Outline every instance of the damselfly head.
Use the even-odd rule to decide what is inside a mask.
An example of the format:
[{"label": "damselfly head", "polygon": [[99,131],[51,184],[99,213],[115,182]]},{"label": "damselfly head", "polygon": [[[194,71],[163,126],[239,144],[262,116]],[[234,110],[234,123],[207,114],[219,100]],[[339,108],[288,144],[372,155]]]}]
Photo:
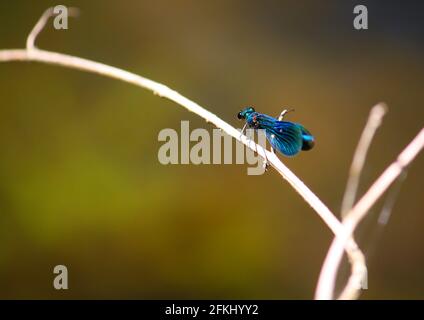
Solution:
[{"label": "damselfly head", "polygon": [[247,116],[252,113],[256,111],[255,110],[253,107],[246,107],[246,108],[240,111],[237,115],[238,119],[246,119]]}]

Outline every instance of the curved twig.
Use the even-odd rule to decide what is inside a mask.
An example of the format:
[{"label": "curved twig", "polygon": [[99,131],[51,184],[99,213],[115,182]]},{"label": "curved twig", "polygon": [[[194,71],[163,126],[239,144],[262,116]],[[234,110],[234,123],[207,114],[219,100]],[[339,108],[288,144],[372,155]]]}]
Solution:
[{"label": "curved twig", "polygon": [[397,178],[401,175],[403,171],[414,159],[424,147],[424,128],[418,134],[401,153],[398,157],[396,161],[391,164],[381,175],[347,215],[343,223],[345,232],[341,232],[336,236],[331,245],[321,270],[315,297],[322,299],[332,299],[334,290],[337,272],[342,259],[345,246],[351,238],[355,229],[361,220],[364,218],[371,208]]},{"label": "curved twig", "polygon": [[[382,119],[387,111],[387,106],[383,103],[379,103],[371,109],[368,119],[355,151],[350,169],[346,188],[342,203],[341,212],[342,222],[353,207],[359,183],[361,173],[363,169],[368,151],[376,131],[382,122]],[[368,277],[364,254],[360,250],[352,251],[348,258],[351,264],[351,274],[347,282],[338,299],[347,300],[357,299],[359,297],[361,290],[361,286]],[[352,233],[352,237],[354,240],[354,236]]]},{"label": "curved twig", "polygon": [[176,103],[197,114],[208,122],[213,124],[237,140],[241,142],[264,158],[268,159],[269,163],[280,173],[318,214],[333,232],[337,233],[341,225],[339,221],[323,202],[288,168],[282,163],[276,155],[259,147],[255,142],[243,135],[235,128],[224,121],[206,109],[175,91],[160,83],[121,69],[97,62],[86,59],[60,53],[43,50],[39,49],[34,46],[35,39],[53,13],[53,9],[49,8],[44,13],[31,32],[27,40],[27,49],[21,49],[0,50],[0,62],[15,61],[33,61],[47,63],[94,73],[113,78],[130,83],[151,91],[158,96],[168,99]]},{"label": "curved twig", "polygon": [[350,169],[349,176],[342,204],[341,213],[343,219],[354,204],[360,177],[370,145],[376,131],[381,124],[383,117],[387,111],[387,106],[381,102],[372,108],[367,122],[356,148]]}]

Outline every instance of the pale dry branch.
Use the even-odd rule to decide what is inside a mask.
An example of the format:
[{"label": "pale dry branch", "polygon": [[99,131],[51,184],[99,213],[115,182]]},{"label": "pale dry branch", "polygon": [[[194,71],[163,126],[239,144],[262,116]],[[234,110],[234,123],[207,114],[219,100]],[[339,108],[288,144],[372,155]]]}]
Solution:
[{"label": "pale dry branch", "polygon": [[253,151],[258,153],[262,158],[266,158],[272,166],[276,169],[317,213],[334,233],[337,233],[341,225],[339,221],[335,216],[321,200],[289,169],[282,163],[276,155],[258,146],[255,142],[243,135],[235,128],[201,106],[168,87],[160,83],[121,69],[97,62],[86,59],[68,55],[39,49],[34,46],[35,39],[53,13],[53,9],[51,8],[46,10],[31,32],[27,40],[27,49],[21,49],[0,50],[0,62],[15,61],[33,61],[56,65],[80,70],[95,73],[127,82],[151,91],[158,96],[168,99],[182,106],[200,116],[208,122],[213,124],[235,139],[243,143]]},{"label": "pale dry branch", "polygon": [[359,183],[361,173],[364,165],[368,150],[376,131],[381,124],[383,117],[387,111],[386,104],[380,103],[372,108],[365,127],[363,131],[354,154],[353,160],[350,168],[349,175],[341,209],[342,218],[344,218],[349,210],[353,207]]},{"label": "pale dry branch", "polygon": [[[53,7],[46,9],[45,11],[39,19],[38,21],[33,28],[27,38],[26,45],[27,50],[31,50],[36,48],[35,45],[35,41],[39,34],[44,28],[50,17],[54,16],[55,12],[53,11],[55,11]],[[68,8],[68,15],[75,17],[79,15],[79,10],[76,8]]]},{"label": "pale dry branch", "polygon": [[[350,169],[346,188],[342,203],[341,214],[343,220],[348,212],[352,209],[356,196],[357,191],[359,184],[361,173],[363,169],[368,151],[376,131],[381,124],[383,117],[387,111],[387,106],[380,102],[371,109],[368,119],[355,151]],[[339,297],[339,299],[348,300],[358,299],[361,291],[361,284],[364,284],[367,280],[367,271],[364,254],[361,251],[357,250],[351,253],[348,257],[351,265],[351,273],[345,287]],[[354,238],[353,233],[351,238]]]},{"label": "pale dry branch", "polygon": [[371,208],[397,178],[401,175],[403,171],[414,159],[424,147],[424,128],[418,134],[401,153],[395,162],[390,165],[375,182],[347,215],[343,223],[343,227],[345,232],[341,232],[335,236],[328,252],[321,270],[316,293],[316,297],[320,299],[332,299],[334,290],[337,273],[342,259],[345,246],[350,241],[354,231],[360,221],[364,218]]},{"label": "pale dry branch", "polygon": [[[338,298],[338,300],[352,300],[358,298],[364,285],[368,285],[367,281],[368,279],[368,273],[367,269],[361,269],[359,265],[357,269],[354,263],[352,263],[352,269],[351,274],[344,288]],[[406,168],[396,180],[396,186],[391,186],[389,190],[381,210],[380,214],[378,216],[378,223],[380,227],[387,224],[393,208],[402,183],[406,177]],[[372,248],[368,247],[368,255]]]},{"label": "pale dry branch", "polygon": [[400,188],[407,176],[407,170],[405,169],[402,173],[397,180],[397,184],[394,188],[393,186],[390,194],[387,195],[387,198],[378,217],[377,223],[382,226],[385,226],[388,222],[390,218],[396,199],[400,191]]}]

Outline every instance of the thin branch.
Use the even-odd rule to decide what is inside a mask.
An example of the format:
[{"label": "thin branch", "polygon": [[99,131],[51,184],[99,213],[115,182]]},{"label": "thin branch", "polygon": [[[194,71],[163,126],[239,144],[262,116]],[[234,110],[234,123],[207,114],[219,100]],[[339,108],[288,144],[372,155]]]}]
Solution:
[{"label": "thin branch", "polygon": [[[341,215],[343,220],[348,212],[352,209],[355,200],[361,174],[369,148],[376,131],[381,124],[383,116],[384,116],[387,110],[387,106],[383,102],[373,107],[370,112],[368,119],[356,149],[354,155],[350,169],[346,189],[342,203]],[[351,300],[356,299],[359,297],[361,290],[360,284],[364,283],[368,276],[367,271],[364,254],[359,250],[351,252],[348,258],[351,265],[351,274],[339,298],[345,300],[349,299]],[[353,233],[351,238],[354,238]]]},{"label": "thin branch", "polygon": [[363,131],[354,154],[353,160],[350,168],[348,181],[342,204],[341,214],[343,219],[347,213],[353,206],[355,200],[361,174],[365,161],[369,147],[377,129],[381,125],[382,119],[387,110],[386,104],[380,103],[372,108],[366,125]]},{"label": "thin branch", "polygon": [[316,298],[321,299],[332,299],[334,290],[337,271],[340,265],[342,259],[345,246],[351,238],[355,229],[361,220],[364,218],[371,208],[396,179],[401,175],[403,171],[414,159],[424,147],[424,128],[418,134],[400,154],[395,162],[390,165],[374,183],[370,188],[347,215],[343,223],[344,231],[337,234],[330,247],[323,265],[320,275],[316,292]]},{"label": "thin branch", "polygon": [[403,183],[407,176],[407,170],[405,169],[402,173],[397,180],[397,185],[394,186],[389,194],[388,194],[382,209],[378,217],[378,221],[377,221],[379,225],[383,226],[387,225],[391,215],[396,199],[400,191],[402,183]]},{"label": "thin branch", "polygon": [[[376,247],[376,243],[381,235],[382,228],[387,224],[393,208],[401,186],[406,177],[407,169],[404,169],[400,176],[396,179],[396,183],[390,187],[378,218],[378,225],[377,234],[372,247],[367,247],[367,263],[369,263],[370,255],[375,247]],[[367,284],[368,273],[366,269],[363,270],[354,268],[354,265],[352,265],[352,272],[350,277],[345,287],[342,291],[338,298],[340,300],[350,300],[357,299],[361,293],[361,289],[362,284]]]},{"label": "thin branch", "polygon": [[224,121],[211,112],[166,86],[160,83],[121,69],[97,62],[82,58],[54,52],[39,49],[34,46],[36,37],[45,25],[47,20],[53,13],[52,8],[46,10],[30,34],[27,40],[27,49],[21,49],[0,50],[0,62],[15,61],[34,61],[66,67],[94,73],[124,81],[149,90],[159,96],[170,100],[197,114],[208,122],[213,124],[237,140],[241,142],[264,158],[268,159],[269,163],[280,173],[318,214],[333,232],[337,233],[341,226],[340,222],[322,201],[289,169],[282,163],[276,155],[259,147],[255,142],[243,135],[235,128]]},{"label": "thin branch", "polygon": [[362,284],[367,283],[368,275],[368,271],[366,266],[366,262],[365,255],[359,250],[351,253],[348,257],[351,264],[351,274],[344,288],[338,298],[338,300],[354,300],[359,298],[362,288]]},{"label": "thin branch", "polygon": [[[51,7],[46,10],[35,25],[30,33],[27,38],[26,45],[27,50],[32,50],[36,48],[35,45],[35,41],[39,34],[44,28],[50,17],[54,16],[56,14],[53,7]],[[73,17],[77,17],[79,13],[79,9],[78,8],[74,8],[70,7],[72,8],[68,8],[68,15]]]},{"label": "thin branch", "polygon": [[287,167],[280,161],[276,155],[262,148],[258,147],[256,143],[244,135],[240,135],[239,131],[209,111],[175,91],[164,85],[127,71],[103,64],[85,59],[64,54],[37,49],[33,49],[30,51],[23,49],[13,49],[11,50],[0,50],[0,61],[35,61],[60,65],[65,67],[72,68],[99,74],[124,81],[152,91],[156,95],[171,100],[202,117],[208,122],[213,124],[237,140],[248,146],[251,150],[256,151],[262,158],[266,158],[269,162],[290,184],[319,215],[335,234],[340,226],[339,221],[322,201]]},{"label": "thin branch", "polygon": [[54,8],[51,7],[46,10],[35,25],[30,33],[27,38],[26,45],[26,49],[30,50],[35,48],[34,42],[35,44],[35,40],[38,35],[44,28],[49,18],[54,15]]}]

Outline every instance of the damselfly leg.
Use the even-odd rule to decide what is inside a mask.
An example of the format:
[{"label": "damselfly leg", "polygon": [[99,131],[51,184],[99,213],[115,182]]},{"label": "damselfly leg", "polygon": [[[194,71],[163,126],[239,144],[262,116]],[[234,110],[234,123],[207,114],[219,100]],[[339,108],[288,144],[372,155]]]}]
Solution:
[{"label": "damselfly leg", "polygon": [[[264,154],[263,167],[266,172],[269,166],[268,161],[268,160],[266,156],[266,150],[265,148],[261,146],[262,150],[263,148]],[[246,131],[248,124],[246,123],[241,130],[240,135],[240,141],[242,136]],[[246,137],[250,140],[251,140],[249,136],[246,135]],[[256,153],[259,154],[257,148],[256,146]]]},{"label": "damselfly leg", "polygon": [[280,121],[282,121],[284,117],[288,112],[292,112],[296,110],[294,109],[284,109],[280,114],[277,119]]}]

